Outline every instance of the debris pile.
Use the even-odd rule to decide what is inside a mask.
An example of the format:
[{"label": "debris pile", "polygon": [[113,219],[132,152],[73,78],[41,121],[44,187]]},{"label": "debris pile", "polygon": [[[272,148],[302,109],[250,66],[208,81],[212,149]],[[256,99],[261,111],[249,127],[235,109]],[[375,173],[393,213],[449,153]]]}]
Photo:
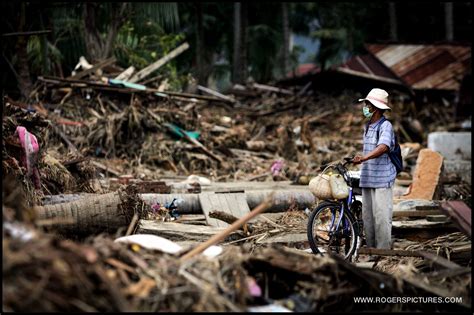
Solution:
[{"label": "debris pile", "polygon": [[[401,142],[405,168],[397,177],[397,199],[402,189],[411,192],[394,213],[393,227],[405,233],[406,239],[395,242],[395,248],[409,256],[378,259],[373,269],[362,268],[335,257],[321,257],[308,253],[306,229],[309,206],[304,212],[300,205],[307,202],[307,183],[326,164],[362,151],[362,132],[365,121],[352,102],[359,97],[350,91],[337,96],[316,93],[309,85],[291,90],[251,82],[235,86],[225,95],[201,86],[186,92],[168,91],[164,84],[155,88],[127,80],[125,73],[107,73],[114,60],[109,60],[65,78],[40,76],[28,102],[23,103],[6,98],[3,121],[2,169],[5,175],[3,193],[4,309],[10,311],[202,311],[250,311],[265,308],[295,311],[466,311],[470,302],[471,276],[470,237],[453,232],[449,216],[461,226],[464,233],[471,226],[465,212],[471,210],[464,204],[452,203],[444,216],[439,214],[439,203],[402,209],[401,205],[412,202],[413,196],[428,200],[464,200],[470,207],[471,189],[456,176],[443,171],[442,157],[426,148],[427,132],[457,127],[442,122],[453,115],[451,107],[419,108],[394,96],[389,116]],[[278,195],[286,201],[278,205],[280,213],[261,214],[227,235],[214,256],[198,255],[188,259],[182,258],[197,245],[217,234],[249,212],[251,194],[256,200],[276,188],[282,188]],[[463,298],[462,303],[356,303],[353,297],[447,297],[455,294]],[[171,252],[159,248],[151,249],[133,242],[124,245],[115,238],[135,236],[159,237],[178,250]],[[420,229],[425,228],[430,239],[422,242]],[[179,202],[179,194],[187,195],[186,205]],[[242,187],[224,185],[241,181]],[[437,163],[431,163],[428,155],[435,156]],[[289,198],[299,194],[303,201]],[[433,240],[431,228],[438,233]],[[160,202],[149,202],[156,197]]]},{"label": "debris pile", "polygon": [[[266,305],[277,305],[291,311],[407,311],[425,310],[426,305],[418,304],[355,303],[353,296],[432,296],[433,293],[411,283],[380,272],[357,268],[347,262],[334,258],[316,256],[282,246],[261,248],[251,251],[246,247],[226,246],[220,255],[214,258],[199,255],[188,261],[181,261],[178,255],[149,250],[134,244],[117,243],[106,237],[97,236],[81,244],[68,240],[62,240],[40,233],[25,240],[4,232],[3,252],[4,275],[3,283],[4,293],[3,308],[8,311],[26,311],[32,309],[40,311],[165,311],[173,312],[198,311],[246,311],[254,307]],[[462,304],[430,304],[432,310],[467,310]]]}]

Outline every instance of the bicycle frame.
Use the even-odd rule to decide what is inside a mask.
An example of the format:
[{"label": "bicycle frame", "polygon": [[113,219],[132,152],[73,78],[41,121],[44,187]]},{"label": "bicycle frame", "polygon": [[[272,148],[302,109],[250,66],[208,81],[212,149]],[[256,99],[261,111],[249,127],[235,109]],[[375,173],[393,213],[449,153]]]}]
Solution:
[{"label": "bicycle frame", "polygon": [[[331,200],[330,202],[334,204],[339,206],[341,210],[340,216],[336,221],[336,210],[333,208],[331,208],[331,222],[329,228],[329,235],[333,235],[338,232],[342,223],[342,235],[346,235],[346,233],[350,233],[350,223],[346,220],[344,215],[346,210],[347,211],[351,212],[351,208],[356,199],[354,194],[353,187],[349,186],[348,178],[347,173],[347,169],[345,168],[345,164],[338,164],[335,168],[343,175],[344,179],[348,185],[349,192],[347,198],[339,200]],[[358,258],[358,250],[361,244],[361,235],[357,232],[355,236],[357,239],[356,248],[354,253],[356,258]]]},{"label": "bicycle frame", "polygon": [[[349,186],[349,194],[345,202],[344,201],[340,201],[341,207],[341,214],[337,224],[336,227],[335,231],[337,231],[338,230],[344,215],[345,208],[350,209],[351,206],[353,202],[353,192],[352,187]],[[332,213],[332,218],[330,230],[332,230],[335,218],[335,213]],[[344,228],[345,232],[347,228],[348,228],[347,223],[348,222],[343,222],[345,223]]]}]

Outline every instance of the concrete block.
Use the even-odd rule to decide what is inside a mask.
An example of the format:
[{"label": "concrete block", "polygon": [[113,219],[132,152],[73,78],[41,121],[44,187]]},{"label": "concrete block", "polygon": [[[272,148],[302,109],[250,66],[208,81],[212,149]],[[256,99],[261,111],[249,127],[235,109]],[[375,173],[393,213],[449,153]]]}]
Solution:
[{"label": "concrete block", "polygon": [[432,200],[438,192],[439,179],[441,174],[443,163],[443,156],[429,149],[422,149],[419,154],[413,178],[413,182],[410,187],[408,194],[400,197],[400,199],[421,199]]},{"label": "concrete block", "polygon": [[471,160],[471,132],[433,132],[428,135],[428,148],[439,153],[447,160]]}]

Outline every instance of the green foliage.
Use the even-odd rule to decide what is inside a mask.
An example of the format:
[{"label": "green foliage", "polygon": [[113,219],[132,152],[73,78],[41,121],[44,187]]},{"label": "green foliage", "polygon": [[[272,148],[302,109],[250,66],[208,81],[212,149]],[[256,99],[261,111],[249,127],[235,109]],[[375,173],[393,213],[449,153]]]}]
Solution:
[{"label": "green foliage", "polygon": [[150,20],[166,30],[176,31],[179,26],[179,22],[178,5],[176,2],[145,2],[143,3],[133,3],[133,7],[134,13],[132,16],[132,20],[133,24],[140,28],[140,25],[146,25]]},{"label": "green foliage", "polygon": [[[158,23],[152,21],[148,21],[139,28],[140,32],[138,32],[136,27],[129,20],[120,30],[116,40],[114,53],[118,61],[118,64],[124,67],[134,66],[138,70],[143,68],[154,62],[174,49],[184,41],[184,34],[180,33],[166,33]],[[178,76],[177,68],[174,61],[172,60],[159,69],[156,73],[162,73],[168,80],[171,86],[180,89],[182,79]]]},{"label": "green foliage", "polygon": [[[253,25],[248,27],[249,46],[250,74],[257,82],[265,82],[271,80],[274,66],[278,62],[281,34],[267,25],[260,24],[258,25]],[[265,50],[261,48],[265,46]]]},{"label": "green foliage", "polygon": [[63,57],[59,49],[47,40],[38,36],[31,36],[28,41],[27,46],[27,51],[29,62],[30,67],[30,71],[34,73],[51,74],[52,72],[52,64],[56,64],[62,61]]},{"label": "green foliage", "polygon": [[77,63],[80,56],[86,56],[86,49],[82,33],[82,26],[81,7],[77,4],[73,5],[65,5],[49,9],[47,12],[51,14],[51,19],[53,27],[53,37],[55,40],[52,44],[60,51],[62,58],[62,64],[66,69],[67,72],[71,72]]}]

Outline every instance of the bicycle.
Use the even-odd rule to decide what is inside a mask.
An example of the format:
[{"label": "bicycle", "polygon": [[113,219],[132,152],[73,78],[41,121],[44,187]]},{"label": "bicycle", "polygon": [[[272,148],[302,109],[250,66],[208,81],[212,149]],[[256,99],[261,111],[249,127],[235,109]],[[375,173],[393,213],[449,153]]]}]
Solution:
[{"label": "bicycle", "polygon": [[332,168],[340,174],[341,174],[348,186],[349,194],[347,198],[338,200],[332,199],[326,199],[321,202],[314,208],[309,216],[307,228],[307,236],[312,252],[316,254],[335,254],[343,257],[345,259],[350,261],[355,253],[355,261],[358,257],[358,250],[361,245],[363,237],[362,202],[356,199],[354,195],[361,195],[361,191],[359,187],[359,182],[360,176],[346,168],[347,164],[352,163],[352,157],[344,157],[344,163],[331,164],[326,166],[323,173],[329,168]]}]

